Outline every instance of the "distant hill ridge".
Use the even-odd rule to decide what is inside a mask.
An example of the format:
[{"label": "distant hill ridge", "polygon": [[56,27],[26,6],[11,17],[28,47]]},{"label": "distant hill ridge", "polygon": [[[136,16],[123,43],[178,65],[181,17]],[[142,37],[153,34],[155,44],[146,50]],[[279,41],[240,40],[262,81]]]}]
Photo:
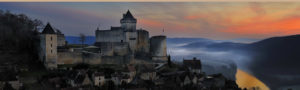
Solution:
[{"label": "distant hill ridge", "polygon": [[[81,43],[80,40],[79,42],[80,38],[79,36],[66,36],[65,38],[69,45],[70,44],[81,44]],[[93,45],[95,41],[95,36],[86,36],[86,42],[85,40],[84,44]]]}]

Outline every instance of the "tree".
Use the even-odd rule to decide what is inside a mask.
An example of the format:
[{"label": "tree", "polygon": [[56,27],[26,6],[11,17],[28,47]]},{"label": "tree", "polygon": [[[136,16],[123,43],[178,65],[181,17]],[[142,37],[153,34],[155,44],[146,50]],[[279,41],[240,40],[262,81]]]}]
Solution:
[{"label": "tree", "polygon": [[[83,33],[80,33],[80,37],[79,41],[81,42],[82,52],[84,47],[84,44],[86,37]],[[82,61],[84,64],[84,53],[83,51],[82,53]]]},{"label": "tree", "polygon": [[84,47],[84,43],[86,40],[86,36],[82,33],[80,33],[80,39],[79,40],[81,43],[82,49]]},{"label": "tree", "polygon": [[116,90],[114,82],[111,80],[108,81],[102,86],[103,90]]},{"label": "tree", "polygon": [[[35,20],[31,19],[25,15],[23,14],[14,14],[8,11],[2,11],[0,8],[0,51],[4,53],[0,55],[0,63],[17,63],[17,65],[21,65],[26,67],[28,65],[30,70],[34,70],[41,69],[43,68],[38,56],[39,52],[39,33],[37,28],[43,26],[41,21],[36,19]],[[8,59],[4,58],[8,56]]]},{"label": "tree", "polygon": [[89,67],[89,65],[88,64],[80,63],[76,65],[72,68],[77,69],[88,69]]},{"label": "tree", "polygon": [[172,67],[172,64],[170,55],[168,55],[168,62],[167,63],[169,67]]},{"label": "tree", "polygon": [[3,89],[4,90],[16,90],[11,86],[12,85],[7,82],[5,82]]}]

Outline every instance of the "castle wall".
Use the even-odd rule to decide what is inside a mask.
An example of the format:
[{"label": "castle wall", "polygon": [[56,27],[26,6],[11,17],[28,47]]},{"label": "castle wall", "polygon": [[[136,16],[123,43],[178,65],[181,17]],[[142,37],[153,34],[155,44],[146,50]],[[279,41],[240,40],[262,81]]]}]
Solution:
[{"label": "castle wall", "polygon": [[127,47],[129,47],[127,42],[96,42],[95,45],[96,46],[100,48],[101,50],[101,55],[106,56],[113,56],[117,55],[121,56],[126,55],[129,53],[129,48]]},{"label": "castle wall", "polygon": [[125,23],[121,23],[121,27],[125,29],[127,31],[135,31],[136,29],[136,23],[132,22],[127,22]]},{"label": "castle wall", "polygon": [[166,36],[153,36],[152,38],[151,36],[150,43],[150,51],[152,55],[152,59],[155,60],[167,60],[167,56],[166,41]]},{"label": "castle wall", "polygon": [[126,42],[130,43],[129,44],[129,46],[130,50],[134,52],[136,48],[137,40],[137,32],[135,31],[128,31],[124,33],[126,33],[125,37],[126,35]]},{"label": "castle wall", "polygon": [[85,62],[83,63],[92,64],[126,64],[131,63],[129,62],[133,59],[127,56],[101,56],[101,54],[95,53],[84,53],[84,61],[82,58],[82,53],[74,52],[59,52],[58,55],[58,64],[75,64]]},{"label": "castle wall", "polygon": [[57,34],[57,46],[65,46],[66,44],[66,42],[64,34]]},{"label": "castle wall", "polygon": [[108,56],[113,56],[113,43],[107,42],[96,42],[94,45],[100,48],[100,51],[101,55]]},{"label": "castle wall", "polygon": [[113,48],[114,52],[114,55],[120,56],[124,56],[128,54],[129,54],[129,48],[127,47],[129,47],[127,42],[123,43],[114,43],[114,50]]},{"label": "castle wall", "polygon": [[82,62],[89,64],[101,64],[101,55],[96,53],[84,53],[83,56],[84,56],[82,59],[82,53],[76,52],[59,52],[58,55],[58,64],[73,64],[84,63]]},{"label": "castle wall", "polygon": [[125,36],[124,31],[120,29],[121,30],[96,30],[96,42],[122,42],[122,41],[124,42],[125,40]]},{"label": "castle wall", "polygon": [[101,64],[102,62],[102,58],[100,54],[98,53],[85,53],[84,56],[84,62],[90,64]]},{"label": "castle wall", "polygon": [[74,64],[83,62],[82,59],[82,54],[79,52],[58,52],[58,59],[57,60],[58,64]]},{"label": "castle wall", "polygon": [[138,34],[137,39],[136,52],[142,52],[149,53],[150,48],[149,41],[149,35],[148,31],[144,30],[137,30],[137,36]]},{"label": "castle wall", "polygon": [[102,56],[102,63],[100,64],[129,64],[130,62],[130,58],[126,56]]}]

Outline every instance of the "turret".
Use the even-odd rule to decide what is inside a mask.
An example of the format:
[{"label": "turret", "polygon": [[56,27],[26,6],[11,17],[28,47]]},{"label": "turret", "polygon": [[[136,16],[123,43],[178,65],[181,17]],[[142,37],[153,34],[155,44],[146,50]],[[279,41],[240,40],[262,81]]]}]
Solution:
[{"label": "turret", "polygon": [[136,25],[137,21],[132,15],[129,10],[128,10],[126,14],[123,14],[123,18],[120,20],[121,26],[125,31],[135,31],[136,29]]},{"label": "turret", "polygon": [[40,39],[41,40],[40,43],[41,50],[40,51],[40,58],[44,64],[47,69],[52,69],[57,68],[57,35],[49,23],[47,23],[46,27],[44,29],[41,34]]}]

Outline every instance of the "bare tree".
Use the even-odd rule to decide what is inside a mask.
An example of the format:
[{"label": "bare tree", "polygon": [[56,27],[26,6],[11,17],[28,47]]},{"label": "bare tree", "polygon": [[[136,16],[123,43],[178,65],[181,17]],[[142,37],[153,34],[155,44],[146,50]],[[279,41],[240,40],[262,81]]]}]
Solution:
[{"label": "bare tree", "polygon": [[[86,36],[82,33],[80,33],[80,37],[79,41],[81,42],[82,51],[83,51],[84,45],[85,39],[86,41]],[[82,62],[84,63],[85,62],[84,59],[84,52],[82,52]]]},{"label": "bare tree", "polygon": [[82,33],[80,33],[80,39],[79,40],[81,43],[82,49],[84,47],[84,43],[86,40],[86,36]]}]

